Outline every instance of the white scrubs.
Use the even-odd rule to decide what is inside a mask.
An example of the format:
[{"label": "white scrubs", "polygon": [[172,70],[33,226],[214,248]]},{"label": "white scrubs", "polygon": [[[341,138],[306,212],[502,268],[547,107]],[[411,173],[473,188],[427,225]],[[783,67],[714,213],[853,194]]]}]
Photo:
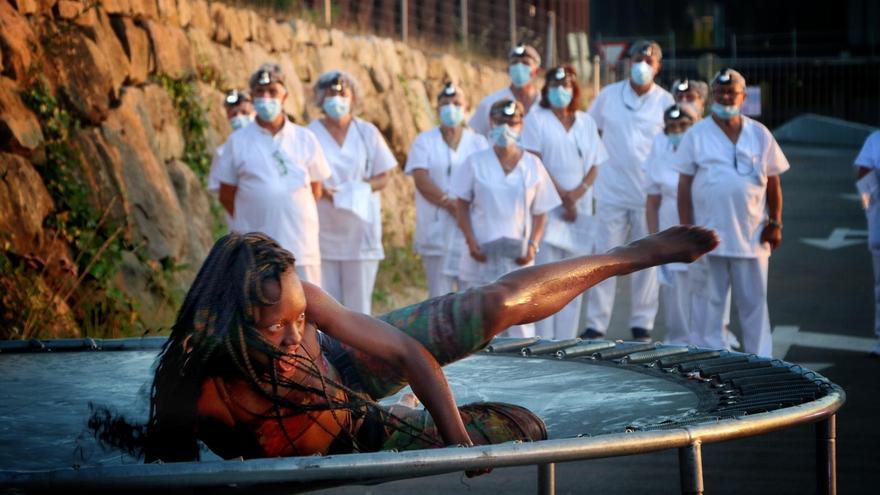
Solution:
[{"label": "white scrubs", "polygon": [[235,196],[233,228],[240,233],[264,232],[295,256],[297,272],[302,279],[321,286],[321,259],[318,237],[319,226],[316,205],[311,187],[311,182],[321,182],[330,176],[330,170],[318,141],[311,131],[286,120],[283,126],[274,136],[254,122],[232,134],[223,146],[212,174],[215,181],[237,187]]},{"label": "white scrubs", "polygon": [[735,146],[710,117],[689,128],[675,155],[674,166],[680,173],[693,176],[692,197],[695,223],[716,231],[720,241],[719,247],[694,266],[690,280],[693,297],[692,332],[698,345],[718,349],[724,348],[722,333],[726,292],[730,288],[743,331],[743,348],[745,352],[770,357],[772,353],[771,331],[767,303],[767,278],[770,247],[759,239],[766,224],[766,188],[768,177],[777,176],[789,169],[790,165],[769,130],[761,124],[744,116],[742,130]]},{"label": "white scrubs", "polygon": [[[308,126],[314,133],[323,150],[332,171],[331,177],[324,181],[324,187],[331,191],[338,191],[333,201],[326,197],[318,202],[318,213],[320,220],[320,244],[324,290],[350,309],[371,315],[372,294],[379,262],[385,256],[382,244],[381,201],[379,192],[365,192],[362,186],[366,180],[393,169],[398,164],[380,132],[374,125],[355,117],[351,122],[341,147],[319,120],[314,120]],[[353,191],[354,203],[363,207],[354,209],[338,207],[334,201],[342,200],[339,191]]]},{"label": "white scrubs", "polygon": [[[519,240],[521,245],[520,253],[525,253],[531,233],[533,216],[547,213],[562,203],[540,160],[535,155],[526,152],[514,168],[505,175],[494,149],[490,148],[470,155],[453,176],[452,191],[456,197],[470,202],[470,217],[474,236],[480,245],[503,238]],[[491,259],[481,264],[468,254],[461,256],[459,273],[464,285],[469,287],[491,283],[504,274],[521,267],[511,258]],[[518,337],[535,336],[534,324],[513,326],[505,332],[505,336]]]},{"label": "white scrubs", "polygon": [[[504,99],[516,100],[510,87],[508,86],[488,95],[481,100],[468,122],[468,126],[480,135],[487,136],[490,130],[490,119],[489,115],[492,105],[497,102]],[[541,93],[537,91],[535,100],[529,108],[529,114],[537,109],[541,100]]]},{"label": "white scrubs", "polygon": [[867,168],[872,171],[859,181],[860,185],[859,190],[860,194],[867,196],[867,207],[865,211],[869,233],[869,247],[872,254],[874,275],[875,324],[874,331],[878,340],[872,352],[880,353],[880,131],[875,131],[868,137],[854,162],[854,166]]},{"label": "white scrubs", "polygon": [[[208,191],[217,197],[219,192],[220,184],[220,180],[217,178],[216,173],[220,157],[223,153],[224,143],[216,148],[212,158],[211,169],[210,167],[207,183],[207,187]],[[236,231],[233,224],[233,218],[224,207],[223,211],[225,223],[226,223],[228,232],[234,232]]]},{"label": "white scrubs", "polygon": [[[670,93],[655,84],[643,95],[636,95],[628,79],[603,87],[588,111],[599,127],[609,158],[602,164],[595,184],[597,203],[596,252],[602,253],[629,240],[647,236],[645,213],[646,198],[642,165],[649,152],[655,136],[664,130],[663,111],[675,102]],[[632,306],[630,326],[652,330],[658,306],[658,289],[655,268],[634,273],[631,277]],[[611,278],[593,287],[588,296],[587,327],[605,334],[609,324],[615,296],[616,278]]]},{"label": "white scrubs", "polygon": [[[458,227],[455,219],[448,211],[429,202],[416,189],[416,223],[414,245],[415,251],[421,255],[426,275],[429,297],[437,297],[457,289],[458,284],[458,267],[455,261],[468,252],[463,235]],[[489,145],[484,137],[468,129],[464,129],[456,149],[451,149],[442,136],[440,126],[419,134],[415,139],[409,152],[405,169],[406,174],[411,175],[416,169],[424,169],[437,187],[450,197],[452,177],[463,162],[473,152],[487,149]]]},{"label": "white scrubs", "polygon": [[[680,224],[677,206],[677,191],[680,173],[673,167],[675,149],[665,134],[660,134],[655,137],[650,153],[644,163],[644,169],[646,180],[646,195],[659,195],[661,199],[658,215],[658,226],[661,231],[673,226]],[[658,267],[658,279],[660,287],[660,300],[665,318],[666,336],[664,341],[668,344],[694,344],[694,339],[689,335],[690,321],[690,294],[687,273],[687,265],[682,263],[671,263]]]},{"label": "white scrubs", "polygon": [[[587,113],[576,111],[574,124],[567,131],[551,109],[540,107],[526,117],[521,142],[524,149],[539,153],[548,173],[560,188],[567,191],[579,187],[591,168],[606,160],[607,154],[599,136],[595,122]],[[577,218],[575,222],[569,222],[562,219],[563,207],[559,206],[548,213],[545,231],[540,250],[536,258],[536,263],[543,264],[578,255],[592,254],[594,241],[593,190],[591,186],[577,202]],[[536,323],[537,334],[543,338],[562,340],[577,337],[582,298],[578,296],[556,314]]]}]

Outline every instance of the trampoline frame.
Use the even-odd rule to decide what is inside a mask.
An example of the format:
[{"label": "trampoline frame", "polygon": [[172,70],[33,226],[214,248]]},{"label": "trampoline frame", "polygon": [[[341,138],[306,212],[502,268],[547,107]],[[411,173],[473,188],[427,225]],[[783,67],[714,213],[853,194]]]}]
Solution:
[{"label": "trampoline frame", "polygon": [[[304,485],[333,482],[364,483],[389,481],[473,469],[531,465],[537,466],[537,494],[549,495],[555,494],[555,463],[641,454],[678,448],[681,494],[702,494],[704,490],[702,462],[702,445],[753,436],[807,423],[816,423],[816,493],[830,495],[837,493],[836,458],[836,413],[845,401],[845,392],[838,386],[828,381],[829,391],[825,396],[809,402],[763,413],[679,426],[667,429],[605,434],[592,437],[553,439],[535,442],[515,442],[466,448],[447,448],[397,452],[384,452],[286,458],[98,466],[37,471],[0,471],[0,487],[46,490],[96,490],[204,488],[225,485],[243,486],[300,483]],[[156,347],[154,340],[143,347]],[[131,349],[138,346],[126,345],[119,348]],[[95,348],[93,340],[89,346]]]}]

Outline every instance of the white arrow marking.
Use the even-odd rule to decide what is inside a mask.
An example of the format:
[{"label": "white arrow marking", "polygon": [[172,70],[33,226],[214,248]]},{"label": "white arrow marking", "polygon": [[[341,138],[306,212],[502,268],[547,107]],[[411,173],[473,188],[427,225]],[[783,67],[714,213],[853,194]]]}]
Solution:
[{"label": "white arrow marking", "polygon": [[844,194],[840,194],[840,198],[851,201],[860,202],[861,202],[861,197],[859,194],[855,193],[842,193]]},{"label": "white arrow marking", "polygon": [[[813,238],[802,238],[801,241],[809,245],[826,250],[832,250],[864,243],[867,238],[868,234],[866,230],[861,230],[845,228],[835,228],[827,239]],[[854,237],[857,239],[847,238],[849,237]]]},{"label": "white arrow marking", "polygon": [[[784,360],[792,345],[824,349],[866,353],[870,351],[875,343],[874,339],[869,338],[809,332],[800,332],[798,326],[779,325],[774,328],[773,334],[773,356]],[[803,363],[797,363],[811,370],[818,371],[830,367],[833,363],[819,362]]]}]

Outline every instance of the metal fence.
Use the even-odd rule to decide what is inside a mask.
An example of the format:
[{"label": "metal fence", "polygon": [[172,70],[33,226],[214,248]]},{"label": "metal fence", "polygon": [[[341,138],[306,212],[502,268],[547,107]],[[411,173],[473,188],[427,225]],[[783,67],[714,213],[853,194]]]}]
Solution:
[{"label": "metal fence", "polygon": [[[724,58],[706,56],[696,59],[664,58],[664,65],[657,82],[668,88],[674,80],[683,77],[708,81],[717,70],[724,67],[733,67],[743,74],[749,86],[760,87],[761,113],[757,118],[772,128],[777,126],[802,113],[814,113],[876,126],[880,125],[880,57],[862,58]],[[615,64],[602,63],[601,84],[604,85],[627,77],[630,63],[625,60]]]}]

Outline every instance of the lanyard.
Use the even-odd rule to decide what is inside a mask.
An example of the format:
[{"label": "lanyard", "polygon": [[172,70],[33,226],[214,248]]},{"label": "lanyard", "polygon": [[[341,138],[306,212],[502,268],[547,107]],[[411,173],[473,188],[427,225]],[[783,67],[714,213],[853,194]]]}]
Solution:
[{"label": "lanyard", "polygon": [[[634,112],[641,110],[644,106],[647,100],[647,98],[642,99],[640,104],[636,107],[631,105],[626,101],[625,96],[625,92],[628,83],[621,86],[621,92],[620,94],[622,102],[627,109]],[[641,97],[636,96],[640,99]]]}]

